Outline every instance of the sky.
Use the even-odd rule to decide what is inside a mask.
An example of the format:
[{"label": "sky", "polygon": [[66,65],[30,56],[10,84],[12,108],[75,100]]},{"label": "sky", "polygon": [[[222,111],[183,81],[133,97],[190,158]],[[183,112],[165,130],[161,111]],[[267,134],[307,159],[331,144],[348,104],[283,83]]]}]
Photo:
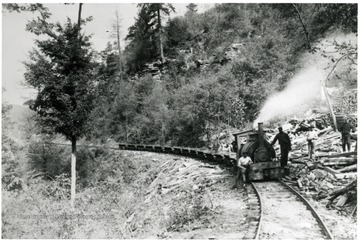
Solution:
[{"label": "sky", "polygon": [[[24,84],[24,78],[25,68],[23,62],[28,60],[28,53],[35,47],[34,40],[39,39],[39,37],[25,30],[26,23],[30,20],[37,17],[36,13],[23,12],[19,13],[2,10],[2,87],[6,89],[2,94],[2,101],[9,104],[21,105],[26,101],[35,96],[36,92]],[[82,10],[82,19],[93,15],[93,20],[82,29],[87,34],[93,34],[92,40],[93,48],[98,51],[104,50],[108,41],[113,41],[110,35],[109,31],[115,18],[115,12],[118,11],[121,21],[121,39],[125,38],[128,28],[134,23],[134,19],[137,15],[137,11],[136,3],[84,3]],[[78,8],[78,4],[68,5],[61,3],[44,4],[52,15],[49,21],[64,23],[68,17],[73,21],[77,22]],[[174,17],[180,15],[185,15],[187,3],[172,3],[177,13],[171,13],[170,17]],[[198,3],[198,11],[202,12],[212,7],[215,4],[205,3]],[[125,45],[124,39],[121,44],[123,48]]]}]

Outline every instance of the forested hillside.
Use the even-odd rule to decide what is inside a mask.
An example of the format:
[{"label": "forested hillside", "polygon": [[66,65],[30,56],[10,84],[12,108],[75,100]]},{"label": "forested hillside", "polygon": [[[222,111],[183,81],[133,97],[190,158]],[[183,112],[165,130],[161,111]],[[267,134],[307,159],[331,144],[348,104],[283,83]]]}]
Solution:
[{"label": "forested hillside", "polygon": [[[183,146],[197,146],[210,145],[212,133],[227,128],[241,129],[254,121],[267,97],[285,87],[290,79],[303,67],[302,57],[304,53],[311,55],[322,54],[324,59],[328,57],[323,51],[321,41],[332,35],[357,33],[357,5],[353,4],[218,4],[206,12],[198,13],[196,4],[189,4],[184,16],[172,18],[165,22],[164,18],[172,11],[177,11],[169,4],[138,4],[138,17],[126,36],[128,43],[119,57],[117,45],[109,42],[108,48],[101,53],[103,60],[98,69],[97,103],[92,116],[92,137],[112,138],[121,142],[144,143],[164,143]],[[344,75],[335,80],[334,86],[340,82],[352,88],[356,86],[356,72],[346,67],[347,72],[352,72],[352,76]],[[348,49],[346,45],[334,42],[334,38],[329,38],[328,45],[333,45],[342,56]],[[158,23],[158,9],[163,21]],[[357,57],[351,56],[353,60]]]},{"label": "forested hillside", "polygon": [[[23,61],[25,67],[24,82],[37,91],[37,97],[24,103],[28,110],[2,103],[2,189],[3,193],[2,238],[140,238],[144,237],[169,238],[169,233],[198,229],[193,224],[201,221],[202,228],[222,227],[224,217],[235,212],[231,209],[216,209],[241,200],[241,194],[231,191],[232,179],[231,172],[223,168],[215,183],[211,175],[218,170],[186,158],[119,151],[119,143],[138,143],[202,148],[216,151],[221,139],[231,142],[232,134],[240,130],[252,128],[257,122],[264,122],[265,127],[274,127],[290,118],[301,117],[308,112],[330,114],[331,107],[336,113],[357,114],[357,4],[267,4],[223,3],[201,12],[195,3],[188,4],[184,15],[174,15],[178,10],[170,3],[137,3],[137,15],[132,26],[120,35],[121,17],[117,11],[114,15],[114,24],[106,48],[101,51],[95,50],[91,35],[83,29],[95,18],[81,15],[88,4],[70,4],[77,12],[77,21],[64,17],[62,22],[50,22],[51,13],[45,4],[3,4],[3,10],[12,14],[35,13],[24,28],[34,36],[34,47]],[[189,183],[166,196],[164,203],[169,207],[166,212],[161,201],[161,188],[153,185],[154,181],[176,183],[194,168]],[[210,189],[194,186],[193,180],[208,185]],[[216,217],[217,224],[210,223]]]}]

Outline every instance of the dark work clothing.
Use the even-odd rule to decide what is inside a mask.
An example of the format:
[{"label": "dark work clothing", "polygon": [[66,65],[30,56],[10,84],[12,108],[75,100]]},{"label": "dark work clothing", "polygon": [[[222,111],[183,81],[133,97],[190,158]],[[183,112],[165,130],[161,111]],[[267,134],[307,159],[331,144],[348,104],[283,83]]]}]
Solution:
[{"label": "dark work clothing", "polygon": [[313,140],[308,140],[308,151],[309,159],[312,159],[314,154],[315,154],[315,141]]},{"label": "dark work clothing", "polygon": [[289,137],[287,133],[283,132],[281,132],[277,134],[271,144],[271,145],[276,144],[274,143],[278,140],[281,147],[288,147],[289,150],[291,146],[291,142]]},{"label": "dark work clothing", "polygon": [[243,184],[249,181],[249,175],[250,165],[242,165],[239,167],[237,167],[237,174],[234,187],[238,187],[238,183],[239,183],[241,177],[241,181]]},{"label": "dark work clothing", "polygon": [[281,156],[280,160],[281,164],[281,167],[283,167],[287,166],[288,159],[289,149],[290,148],[286,147],[281,146]]},{"label": "dark work clothing", "polygon": [[350,134],[345,134],[347,135],[342,135],[342,148],[344,153],[346,150],[346,146],[349,152],[350,150],[351,143],[350,138],[351,137]]},{"label": "dark work clothing", "polygon": [[280,162],[281,160],[281,166],[283,167],[287,166],[288,158],[289,151],[291,150],[291,142],[289,137],[287,133],[283,132],[279,132],[275,137],[271,144],[272,146],[278,140],[280,145],[281,155]]},{"label": "dark work clothing", "polygon": [[342,135],[349,135],[351,130],[354,132],[355,130],[354,126],[352,124],[348,123],[344,123],[344,125],[343,125],[338,129],[340,130]]},{"label": "dark work clothing", "polygon": [[341,131],[342,137],[342,148],[345,153],[346,149],[347,146],[348,151],[350,151],[350,147],[351,143],[350,138],[351,138],[350,131],[355,131],[355,129],[353,125],[349,123],[346,123],[338,129]]}]

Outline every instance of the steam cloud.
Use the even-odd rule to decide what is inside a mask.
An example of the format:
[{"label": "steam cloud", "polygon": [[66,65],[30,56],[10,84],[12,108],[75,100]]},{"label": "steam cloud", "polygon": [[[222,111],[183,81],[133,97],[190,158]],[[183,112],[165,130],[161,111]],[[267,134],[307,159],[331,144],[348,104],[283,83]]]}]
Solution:
[{"label": "steam cloud", "polygon": [[[304,116],[307,111],[313,108],[328,109],[326,102],[324,92],[322,88],[322,81],[324,81],[329,73],[330,69],[326,67],[333,65],[328,58],[321,56],[322,51],[333,53],[332,55],[335,59],[340,56],[336,53],[334,46],[330,43],[335,40],[340,43],[346,41],[346,42],[357,43],[357,37],[354,35],[339,35],[335,36],[331,36],[323,40],[318,46],[322,49],[316,54],[305,54],[302,59],[302,70],[291,79],[284,90],[269,97],[263,106],[258,117],[254,122],[254,127],[256,127],[258,122],[268,122],[274,119],[282,119],[295,116],[300,118]],[[338,68],[345,68],[346,63],[341,63]]]},{"label": "steam cloud", "polygon": [[321,80],[327,77],[315,67],[311,68],[303,71],[292,79],[287,86],[283,91],[272,96],[266,101],[255,123],[268,121],[273,118],[276,117],[280,118],[288,116],[294,115],[298,116],[305,112],[310,108],[313,103],[322,103],[321,96]]}]

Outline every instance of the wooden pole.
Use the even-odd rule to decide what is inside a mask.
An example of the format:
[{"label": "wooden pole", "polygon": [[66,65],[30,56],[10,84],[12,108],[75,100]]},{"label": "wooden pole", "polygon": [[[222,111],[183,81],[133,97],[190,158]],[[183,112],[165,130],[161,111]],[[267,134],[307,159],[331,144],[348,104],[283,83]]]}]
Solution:
[{"label": "wooden pole", "polygon": [[326,99],[330,109],[331,114],[334,124],[334,130],[337,131],[338,131],[336,120],[335,114],[334,114],[330,100],[330,98],[327,91],[326,87],[326,83],[337,66],[340,61],[346,57],[347,57],[351,54],[347,54],[338,59],[329,73],[325,81],[322,81],[322,83]]},{"label": "wooden pole", "polygon": [[337,125],[336,119],[331,103],[330,98],[326,89],[326,86],[324,81],[320,81],[322,82],[323,89],[327,102],[327,103],[329,107],[332,118],[334,125],[334,130],[336,131],[338,130]]}]

